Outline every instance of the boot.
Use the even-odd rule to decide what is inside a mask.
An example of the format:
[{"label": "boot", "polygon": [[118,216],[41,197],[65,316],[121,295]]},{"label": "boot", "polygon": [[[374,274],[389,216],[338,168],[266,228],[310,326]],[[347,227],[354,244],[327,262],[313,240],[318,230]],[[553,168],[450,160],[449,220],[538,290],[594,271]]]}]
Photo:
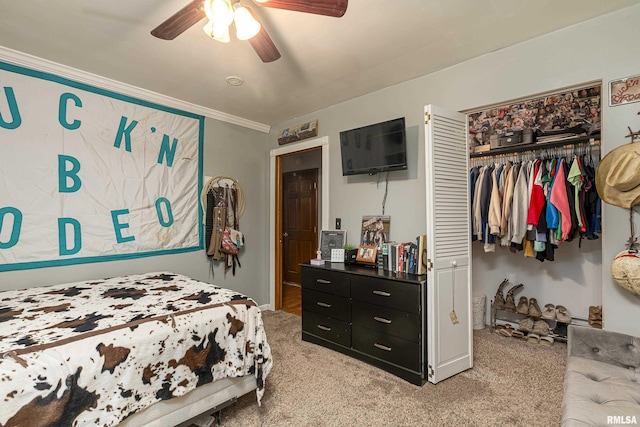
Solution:
[{"label": "boot", "polygon": [[525,286],[522,284],[518,284],[510,289],[507,294],[505,305],[504,309],[508,311],[514,312],[516,311],[515,296],[515,292],[516,292],[523,288]]},{"label": "boot", "polygon": [[497,291],[494,299],[492,303],[492,307],[496,309],[504,309],[505,305],[505,299],[504,301],[503,291],[504,287],[508,284],[508,279],[504,279],[500,284]]},{"label": "boot", "polygon": [[589,309],[588,324],[592,327],[601,329],[602,327],[602,310],[601,306],[590,306]]}]

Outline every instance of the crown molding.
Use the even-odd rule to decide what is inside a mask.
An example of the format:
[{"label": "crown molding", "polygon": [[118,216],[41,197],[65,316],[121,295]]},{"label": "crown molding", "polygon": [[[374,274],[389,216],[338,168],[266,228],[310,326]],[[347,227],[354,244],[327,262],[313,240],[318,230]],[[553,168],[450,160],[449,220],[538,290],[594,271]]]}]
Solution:
[{"label": "crown molding", "polygon": [[0,46],[0,60],[14,65],[26,67],[53,74],[82,83],[88,84],[147,101],[179,109],[210,118],[266,133],[270,133],[270,126],[191,103],[111,79],[84,71],[15,50]]}]

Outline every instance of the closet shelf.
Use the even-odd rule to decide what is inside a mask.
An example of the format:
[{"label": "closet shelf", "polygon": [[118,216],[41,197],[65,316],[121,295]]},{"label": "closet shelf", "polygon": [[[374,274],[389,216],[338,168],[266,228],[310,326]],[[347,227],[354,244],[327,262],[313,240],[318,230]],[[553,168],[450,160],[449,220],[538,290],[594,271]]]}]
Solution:
[{"label": "closet shelf", "polygon": [[554,148],[561,148],[580,144],[581,145],[585,145],[596,146],[600,145],[600,141],[593,136],[585,136],[580,137],[551,142],[541,143],[536,143],[493,149],[488,151],[476,153],[470,153],[470,158],[492,157],[498,155],[505,154],[531,152]]}]

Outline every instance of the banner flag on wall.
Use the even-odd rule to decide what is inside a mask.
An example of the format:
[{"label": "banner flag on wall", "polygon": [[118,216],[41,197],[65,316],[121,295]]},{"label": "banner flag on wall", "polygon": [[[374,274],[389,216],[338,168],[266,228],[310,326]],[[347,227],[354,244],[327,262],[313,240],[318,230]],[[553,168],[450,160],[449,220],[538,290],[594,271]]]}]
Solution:
[{"label": "banner flag on wall", "polygon": [[199,250],[203,247],[199,196],[202,186],[202,154],[204,118],[195,114],[137,99],[51,74],[0,62],[0,271],[14,270],[142,257]]}]

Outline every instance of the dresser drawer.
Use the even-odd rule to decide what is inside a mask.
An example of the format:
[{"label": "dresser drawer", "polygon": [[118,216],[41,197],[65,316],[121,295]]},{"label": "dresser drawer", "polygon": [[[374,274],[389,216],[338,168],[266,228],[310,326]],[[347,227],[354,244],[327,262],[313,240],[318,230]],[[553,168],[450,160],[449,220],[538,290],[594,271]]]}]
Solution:
[{"label": "dresser drawer", "polygon": [[352,327],[353,332],[352,345],[354,349],[366,354],[420,373],[420,347],[418,343],[406,340],[359,326],[354,324]]},{"label": "dresser drawer", "polygon": [[308,311],[303,310],[302,315],[302,330],[306,332],[335,343],[347,347],[351,347],[351,328],[349,324],[323,315]]},{"label": "dresser drawer", "polygon": [[346,297],[350,297],[350,275],[338,272],[317,268],[303,266],[301,267],[302,277],[302,289],[310,289],[342,296]]},{"label": "dresser drawer", "polygon": [[420,341],[421,325],[421,320],[419,314],[392,309],[377,305],[356,301],[354,300],[352,306],[352,323],[370,329],[398,337],[418,343]]},{"label": "dresser drawer", "polygon": [[416,284],[355,275],[351,277],[351,295],[353,299],[400,310],[415,313],[420,313],[420,286]]},{"label": "dresser drawer", "polygon": [[341,321],[349,322],[351,318],[350,314],[351,308],[349,298],[303,288],[302,291],[302,307],[306,310],[327,316]]}]

